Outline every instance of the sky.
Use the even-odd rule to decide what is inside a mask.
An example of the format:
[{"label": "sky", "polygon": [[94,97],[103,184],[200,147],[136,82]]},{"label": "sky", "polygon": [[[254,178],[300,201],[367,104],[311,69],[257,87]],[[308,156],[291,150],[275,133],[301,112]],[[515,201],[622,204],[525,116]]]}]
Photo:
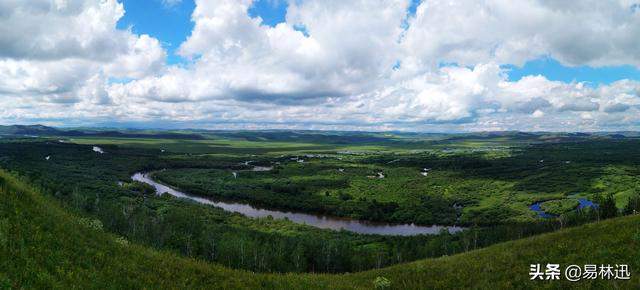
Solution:
[{"label": "sky", "polygon": [[248,129],[288,129],[451,132],[516,130],[525,131],[623,131],[640,129],[640,0],[593,0],[571,1],[531,0],[516,1],[500,0],[471,1],[455,0],[81,0],[1,0],[0,5],[0,124],[42,124],[67,127],[82,126],[161,128]]}]

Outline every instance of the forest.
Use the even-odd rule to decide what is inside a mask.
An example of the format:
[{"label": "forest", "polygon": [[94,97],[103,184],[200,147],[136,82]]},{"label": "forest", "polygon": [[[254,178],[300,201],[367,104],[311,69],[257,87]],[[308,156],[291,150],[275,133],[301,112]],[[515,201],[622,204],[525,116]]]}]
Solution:
[{"label": "forest", "polygon": [[[444,151],[438,144],[416,153],[414,144],[386,146],[383,151],[380,144],[366,144],[356,148],[333,144],[319,144],[308,150],[299,150],[300,146],[282,147],[262,141],[256,152],[220,154],[217,147],[210,153],[193,153],[168,150],[156,139],[141,146],[128,143],[129,139],[61,139],[48,138],[7,138],[0,140],[0,166],[60,202],[65,209],[82,216],[86,224],[118,235],[129,241],[187,256],[214,262],[228,267],[259,272],[316,272],[337,273],[361,271],[432,257],[446,256],[481,248],[498,243],[635,212],[639,209],[637,173],[638,156],[636,140],[605,141],[591,140],[562,143],[507,143],[496,149],[460,147]],[[151,172],[154,179],[198,196],[237,201],[268,208],[323,214],[361,220],[429,225],[456,225],[465,228],[462,232],[407,236],[373,235],[323,229],[269,217],[257,219],[155,192],[153,187],[130,179],[135,172]],[[543,208],[558,217],[542,219],[528,207],[535,202],[543,202]],[[576,198],[587,198],[600,206],[577,209]],[[245,150],[258,146],[247,140]],[[91,150],[98,145],[103,153]]]},{"label": "forest", "polygon": [[[540,286],[540,281],[532,281],[524,271],[529,264],[547,259],[561,264],[615,261],[628,264],[631,269],[639,268],[640,220],[638,215],[625,216],[495,245],[481,249],[435,259],[427,259],[374,270],[336,275],[315,273],[277,274],[257,273],[231,269],[216,263],[210,263],[167,251],[161,251],[129,241],[123,237],[109,232],[96,221],[68,211],[54,197],[46,195],[14,175],[0,170],[0,250],[0,256],[12,259],[0,259],[0,287],[23,289],[65,288],[102,289],[108,288],[199,289],[203,288],[232,289],[412,289],[514,288],[534,289]],[[553,285],[561,288],[590,289],[635,289],[639,282],[638,276],[632,274],[630,280],[617,280],[583,279],[578,282],[554,281]]]}]

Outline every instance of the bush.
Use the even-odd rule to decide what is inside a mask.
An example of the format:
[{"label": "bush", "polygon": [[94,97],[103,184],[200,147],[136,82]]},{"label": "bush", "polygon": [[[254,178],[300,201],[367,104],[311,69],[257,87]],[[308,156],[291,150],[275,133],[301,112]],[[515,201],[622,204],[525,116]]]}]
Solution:
[{"label": "bush", "polygon": [[103,225],[101,221],[96,219],[86,218],[81,218],[79,222],[81,225],[94,230],[101,231],[103,230]]},{"label": "bush", "polygon": [[387,289],[391,287],[391,281],[384,277],[380,276],[379,276],[375,278],[373,282],[375,289]]}]

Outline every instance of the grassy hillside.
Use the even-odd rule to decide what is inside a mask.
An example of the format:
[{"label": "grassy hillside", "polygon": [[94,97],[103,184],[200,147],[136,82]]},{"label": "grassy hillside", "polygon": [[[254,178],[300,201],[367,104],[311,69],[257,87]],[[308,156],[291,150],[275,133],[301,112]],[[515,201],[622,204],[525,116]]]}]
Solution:
[{"label": "grassy hillside", "polygon": [[[102,231],[99,223],[70,214],[57,203],[4,172],[0,171],[0,287],[5,288],[186,288],[351,289],[372,289],[375,277],[382,276],[388,278],[393,289],[459,288],[566,288],[572,286],[578,288],[639,288],[640,278],[636,272],[640,265],[640,216],[625,217],[497,245],[483,249],[453,256],[420,261],[367,272],[340,275],[298,274],[256,274],[235,270],[162,252],[131,244],[116,236]],[[608,281],[598,280],[578,283],[529,281],[529,267],[531,263],[590,264],[630,264],[632,280],[626,281]]]}]

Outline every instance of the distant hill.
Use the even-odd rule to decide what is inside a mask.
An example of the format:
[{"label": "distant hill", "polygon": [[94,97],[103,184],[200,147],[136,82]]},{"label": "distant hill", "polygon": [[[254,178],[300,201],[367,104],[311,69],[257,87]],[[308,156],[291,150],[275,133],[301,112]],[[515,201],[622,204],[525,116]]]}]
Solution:
[{"label": "distant hill", "polygon": [[[219,265],[177,256],[171,252],[157,251],[129,242],[115,235],[103,232],[100,224],[68,213],[54,200],[45,196],[0,169],[0,258],[0,287],[32,289],[65,288],[96,289],[200,289],[207,288],[230,289],[374,289],[373,281],[378,277],[384,277],[391,282],[391,289],[535,289],[545,288],[558,289],[639,289],[640,282],[640,216],[628,216],[495,245],[486,248],[452,256],[425,260],[364,272],[334,275],[324,274],[261,274],[229,269]],[[631,270],[631,280],[584,280],[574,283],[566,281],[530,281],[530,264],[558,263],[564,267],[571,264],[628,264]]]},{"label": "distant hill", "polygon": [[198,140],[205,139],[205,137],[199,134],[189,133],[183,132],[177,133],[165,131],[157,132],[130,131],[102,130],[95,130],[91,129],[83,130],[74,129],[66,130],[40,125],[13,125],[9,126],[0,126],[0,135],[42,136],[78,137],[102,137],[125,138],[147,138],[170,139],[189,139]]},{"label": "distant hill", "polygon": [[0,134],[7,135],[49,135],[54,134],[59,131],[54,128],[41,125],[11,125],[9,126],[0,126]]},{"label": "distant hill", "polygon": [[213,136],[230,139],[240,139],[250,141],[267,141],[321,143],[346,144],[373,143],[387,142],[393,140],[389,136],[385,136],[380,133],[358,132],[323,131],[291,131],[283,130],[281,131],[216,131],[210,132]]},{"label": "distant hill", "polygon": [[361,144],[419,144],[425,142],[447,143],[468,140],[530,142],[573,142],[594,139],[613,139],[640,138],[640,132],[594,132],[590,133],[572,132],[567,133],[559,132],[530,132],[508,131],[460,133],[447,134],[443,133],[391,132],[328,131],[310,130],[261,130],[257,131],[237,130],[197,130],[193,129],[177,130],[105,129],[92,128],[72,129],[64,129],[38,125],[12,125],[10,126],[0,126],[0,135],[49,137],[53,136],[64,137],[88,137],[123,138],[181,139],[190,140],[217,139],[226,139],[258,142],[262,141],[328,144],[354,145]]}]

